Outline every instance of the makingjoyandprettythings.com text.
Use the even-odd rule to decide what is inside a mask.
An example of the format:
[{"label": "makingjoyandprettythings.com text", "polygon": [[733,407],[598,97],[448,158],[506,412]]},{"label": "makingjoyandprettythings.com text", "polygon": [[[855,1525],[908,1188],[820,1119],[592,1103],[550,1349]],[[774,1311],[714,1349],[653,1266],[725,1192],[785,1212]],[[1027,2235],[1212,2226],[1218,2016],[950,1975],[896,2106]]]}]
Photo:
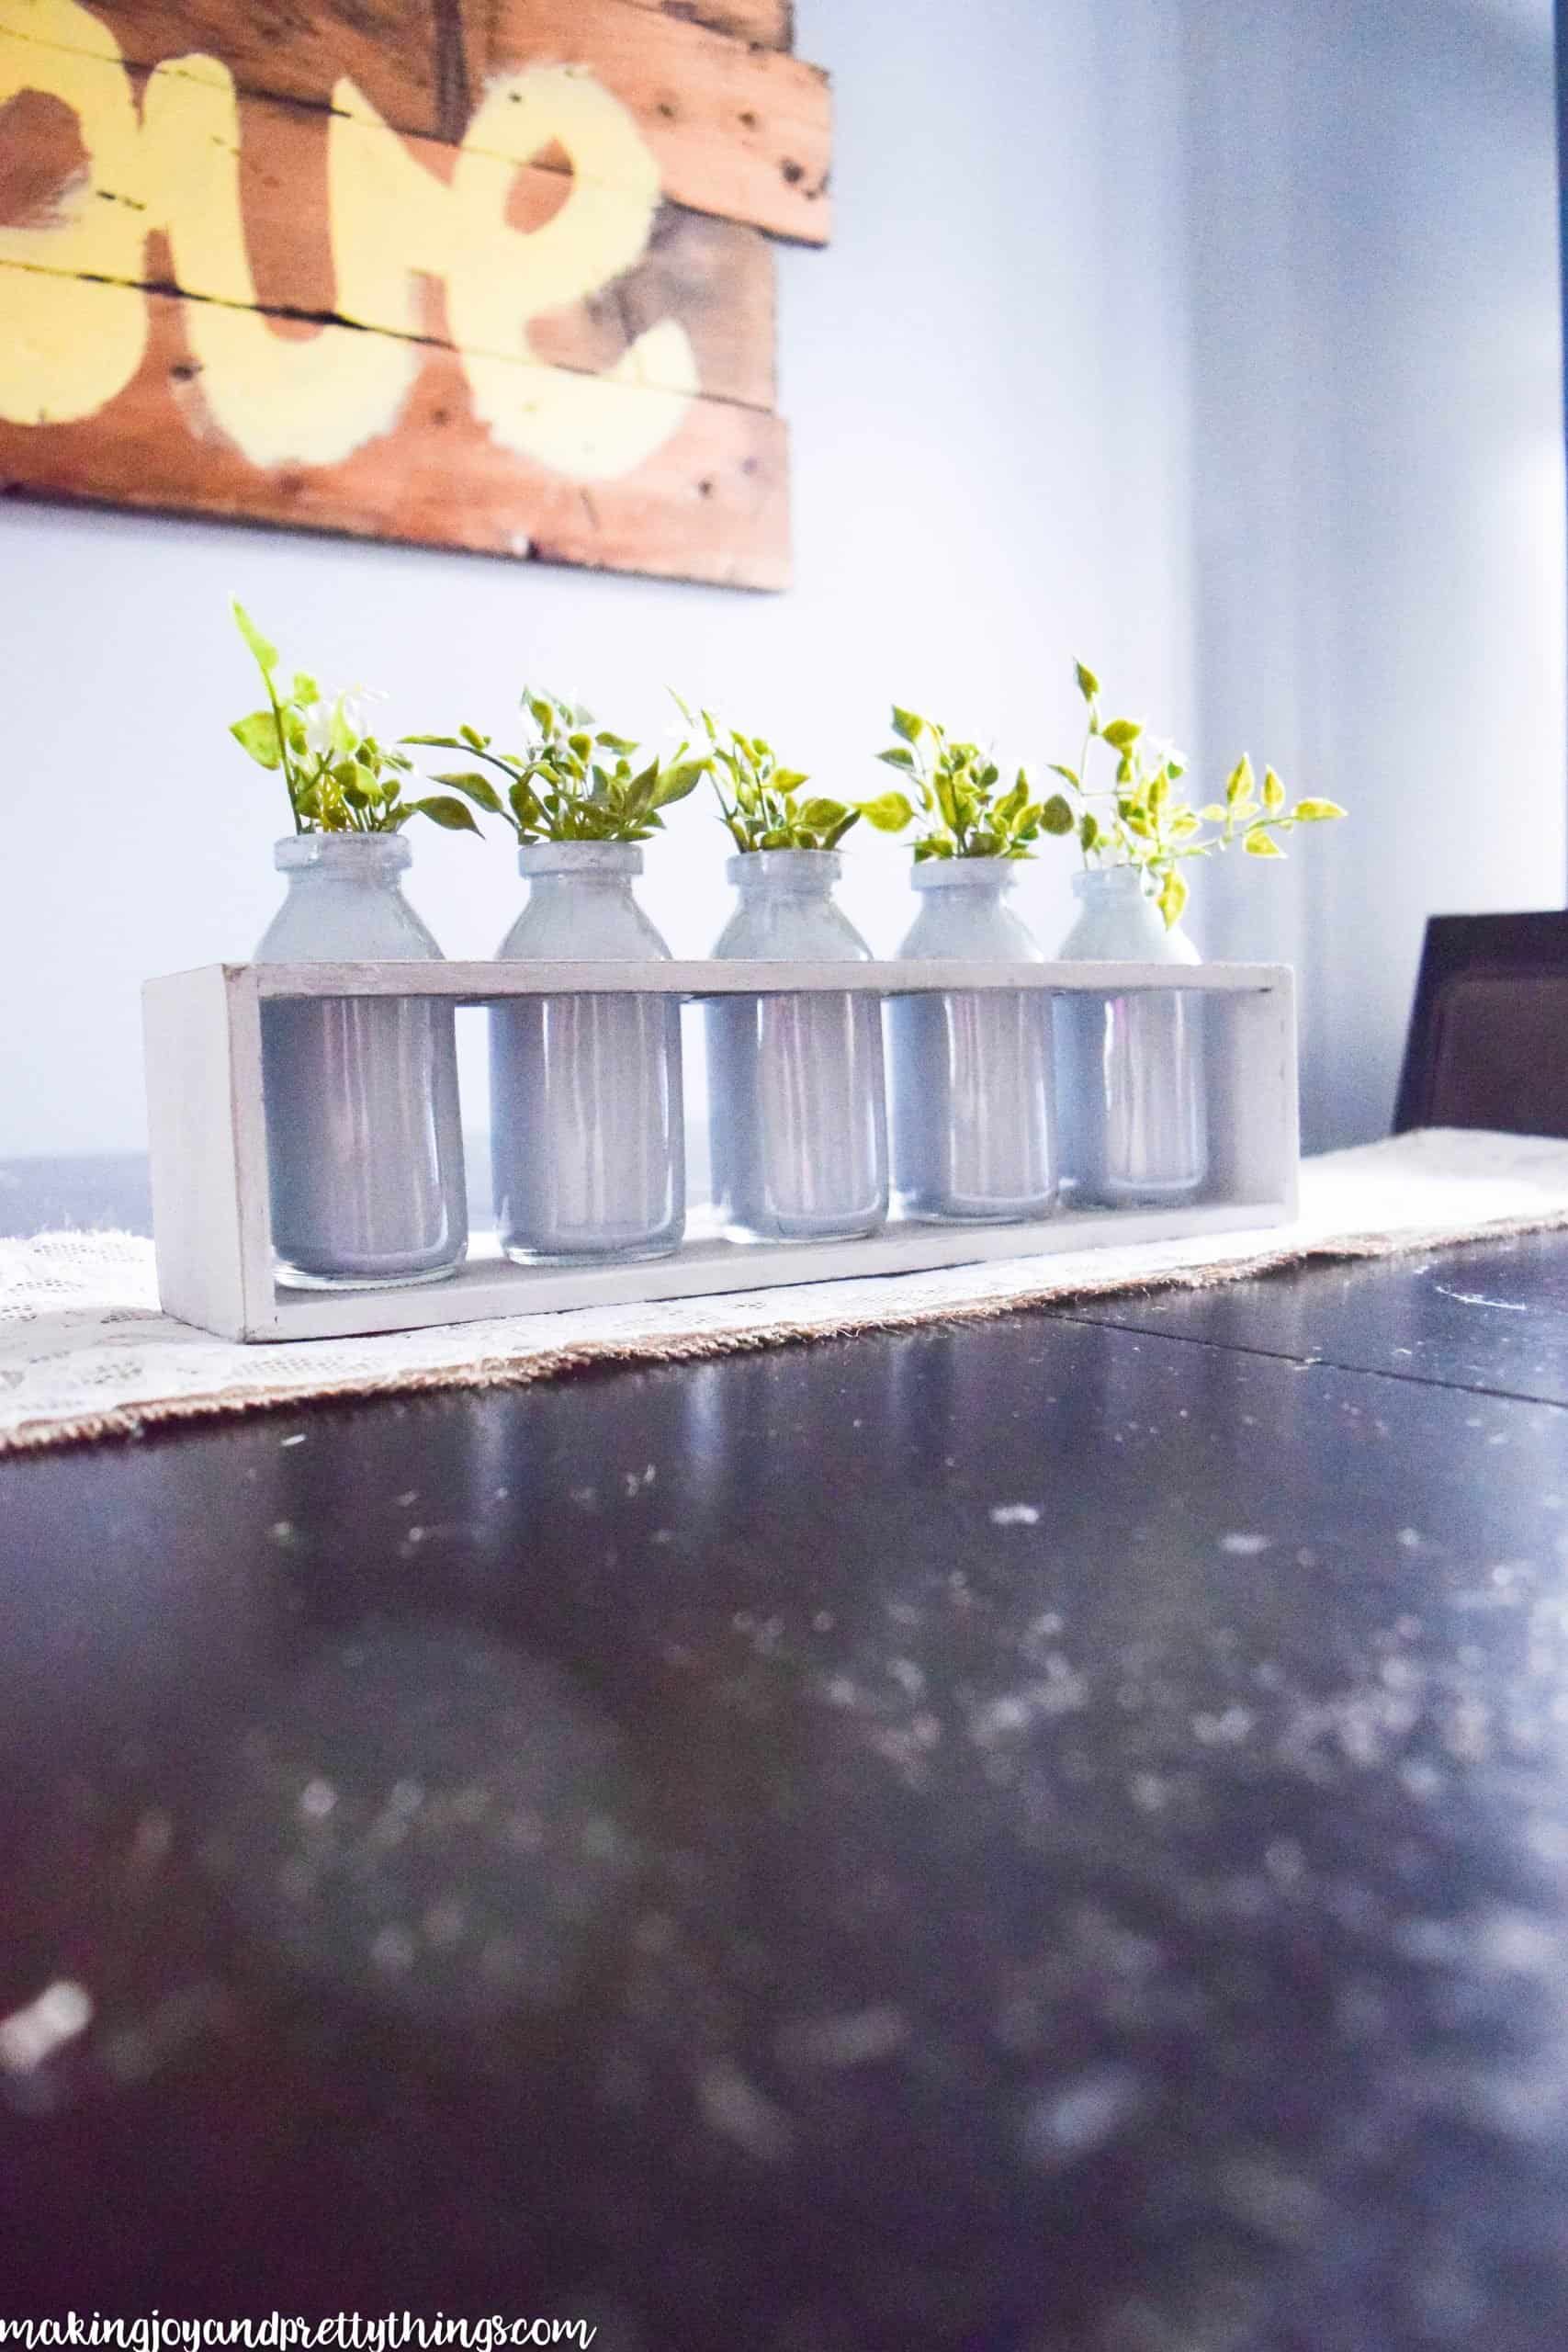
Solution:
[{"label": "makingjoyandprettythings.com text", "polygon": [[128,2319],[68,2312],[59,2319],[0,2319],[0,2346],[15,2345],[28,2352],[54,2352],[55,2347],[115,2347],[117,2352],[204,2352],[208,2346],[263,2347],[265,2352],[317,2352],[317,2347],[332,2347],[332,2352],[431,2352],[431,2347],[457,2347],[457,2352],[509,2352],[510,2347],[570,2346],[586,2352],[599,2332],[596,2324],[584,2319],[509,2317],[497,2313],[457,2319],[439,2312],[428,2319],[405,2312],[372,2315],[342,2312],[319,2321],[275,2312],[261,2319],[209,2319],[172,2317],[155,2311]]}]

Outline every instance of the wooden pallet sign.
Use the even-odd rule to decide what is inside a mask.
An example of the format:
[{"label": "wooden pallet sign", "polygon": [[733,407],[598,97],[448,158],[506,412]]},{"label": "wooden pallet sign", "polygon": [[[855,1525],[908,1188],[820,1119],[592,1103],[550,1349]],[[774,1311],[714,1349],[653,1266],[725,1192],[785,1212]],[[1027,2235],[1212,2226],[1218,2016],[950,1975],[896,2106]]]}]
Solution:
[{"label": "wooden pallet sign", "polygon": [[6,492],[200,514],[756,588],[783,589],[789,578],[787,443],[775,406],[773,239],[827,241],[829,107],[826,75],[792,56],[789,0],[0,0],[0,486]]}]

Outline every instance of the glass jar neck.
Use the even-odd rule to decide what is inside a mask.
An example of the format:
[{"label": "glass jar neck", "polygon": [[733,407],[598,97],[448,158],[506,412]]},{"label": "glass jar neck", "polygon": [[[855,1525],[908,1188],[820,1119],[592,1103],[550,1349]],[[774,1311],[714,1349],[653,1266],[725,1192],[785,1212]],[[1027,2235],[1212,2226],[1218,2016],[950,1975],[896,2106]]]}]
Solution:
[{"label": "glass jar neck", "polygon": [[412,862],[412,848],[400,834],[303,832],[283,838],[274,844],[274,864],[293,889],[306,884],[326,884],[333,887],[396,890]]},{"label": "glass jar neck", "polygon": [[531,897],[576,898],[586,892],[625,899],[633,899],[636,876],[623,872],[606,872],[594,869],[567,870],[551,868],[541,872],[527,873],[525,876]]},{"label": "glass jar neck", "polygon": [[626,890],[643,869],[643,851],[637,843],[566,842],[525,842],[518,849],[518,873],[535,886],[546,881],[597,882]]},{"label": "glass jar neck", "polygon": [[737,854],[727,861],[726,877],[745,898],[789,896],[821,899],[830,895],[841,874],[841,859],[835,851],[785,849]]},{"label": "glass jar neck", "polygon": [[1019,860],[994,856],[925,859],[914,863],[910,872],[911,886],[918,891],[962,892],[996,898],[1012,888],[1018,877]]}]

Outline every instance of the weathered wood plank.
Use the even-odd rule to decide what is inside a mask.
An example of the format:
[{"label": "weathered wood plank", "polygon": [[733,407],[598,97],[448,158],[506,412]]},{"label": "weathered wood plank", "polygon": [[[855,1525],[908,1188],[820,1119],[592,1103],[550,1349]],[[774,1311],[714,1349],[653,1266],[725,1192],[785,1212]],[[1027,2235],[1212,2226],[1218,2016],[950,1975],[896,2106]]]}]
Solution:
[{"label": "weathered wood plank", "polygon": [[[460,138],[472,96],[468,74],[477,62],[468,32],[454,51],[449,24],[469,22],[440,0],[94,0],[90,12],[111,29],[128,63],[147,67],[197,52],[223,61],[243,90],[326,106],[338,78],[347,75],[395,129],[434,137]],[[62,40],[57,13],[31,0],[0,0],[0,27],[41,40],[74,45],[67,30]]]},{"label": "weathered wood plank", "polygon": [[830,92],[825,73],[784,52],[756,48],[630,0],[495,0],[484,62],[487,85],[534,63],[581,64],[630,110],[657,160],[666,197],[691,209],[759,226],[784,238],[821,244],[829,235]]},{"label": "weathered wood plank", "polygon": [[[383,429],[333,462],[252,462],[213,413],[194,352],[215,322],[272,334],[250,314],[220,314],[221,307],[81,281],[71,288],[79,331],[112,341],[114,307],[134,299],[149,309],[147,350],[131,382],[94,413],[54,424],[0,424],[0,494],[31,493],[213,515],[756,588],[782,589],[789,579],[785,431],[777,419],[753,409],[697,398],[637,465],[609,479],[576,481],[516,451],[479,420],[483,401],[547,418],[560,379],[550,370],[490,359],[481,398],[470,384],[475,364],[445,348],[414,346],[418,369]],[[607,442],[623,457],[626,434],[648,412],[657,436],[671,396],[629,386],[593,385]],[[324,377],[347,380],[396,340],[341,325],[314,330]],[[31,275],[0,264],[0,315],[23,313],[11,278]]]},{"label": "weathered wood plank", "polygon": [[531,339],[536,356],[554,365],[602,373],[617,363],[638,338],[649,335],[644,379],[654,385],[673,380],[650,334],[665,319],[682,326],[690,341],[702,392],[711,398],[768,411],[776,405],[776,313],[774,257],[762,232],[667,205],[660,209],[645,259],[597,296],[537,319]]},{"label": "weathered wood plank", "polygon": [[656,7],[667,16],[693,22],[744,40],[786,51],[794,46],[794,11],[792,0],[637,0],[637,5]]},{"label": "weathered wood plank", "polygon": [[[541,311],[529,327],[529,347],[542,362],[598,374],[615,366],[637,338],[664,320],[675,322],[688,338],[700,390],[713,398],[767,409],[774,402],[774,267],[771,245],[761,232],[666,205],[657,211],[640,260],[585,300]],[[372,276],[345,295],[334,260],[329,199],[328,135],[339,147],[338,166],[375,175],[385,134],[319,108],[249,98],[239,105],[239,136],[226,150],[236,160],[244,249],[257,308],[269,313],[333,318],[396,334],[417,331],[442,344],[453,341],[445,300],[426,298],[410,322],[408,272]],[[12,136],[0,144],[0,227],[30,227],[31,266],[49,269],[55,243],[70,275],[72,191],[83,155],[69,116],[41,100],[31,113],[21,100]],[[214,272],[210,257],[153,234],[98,264],[96,273],[118,282],[231,301],[247,298],[235,288],[232,262]],[[513,358],[523,356],[523,323],[498,269],[493,309],[468,308],[465,348]],[[518,172],[506,214],[520,240],[560,214],[561,175],[534,166]],[[676,390],[687,387],[687,356],[666,336],[649,341],[640,379]],[[414,137],[401,142],[410,159],[435,187],[449,185],[458,154],[451,145]],[[148,193],[118,188],[111,176],[99,186],[100,201]],[[640,215],[628,223],[627,242],[638,242]],[[148,75],[139,68],[132,75],[140,97]]]},{"label": "weathered wood plank", "polygon": [[0,481],[14,491],[164,507],[766,587],[787,580],[786,443],[772,415],[774,296],[767,232],[825,238],[829,116],[827,78],[768,42],[788,37],[784,0],[0,0]]},{"label": "weathered wood plank", "polygon": [[[665,196],[688,209],[759,227],[792,240],[822,244],[829,234],[830,96],[826,74],[783,51],[756,47],[633,0],[494,0],[488,28],[478,11],[465,13],[460,82],[465,99],[529,67],[554,64],[583,66],[628,109],[658,164]],[[340,76],[348,76],[390,126],[406,133],[460,140],[465,127],[453,119],[451,40],[445,96],[437,88],[435,15],[443,0],[406,8],[400,0],[371,0],[350,19],[300,0],[269,0],[262,11],[239,10],[234,0],[96,0],[93,13],[111,28],[128,62],[143,68],[197,52],[220,59],[243,92],[327,105]],[[58,23],[32,0],[0,0],[0,25],[59,42]]]}]

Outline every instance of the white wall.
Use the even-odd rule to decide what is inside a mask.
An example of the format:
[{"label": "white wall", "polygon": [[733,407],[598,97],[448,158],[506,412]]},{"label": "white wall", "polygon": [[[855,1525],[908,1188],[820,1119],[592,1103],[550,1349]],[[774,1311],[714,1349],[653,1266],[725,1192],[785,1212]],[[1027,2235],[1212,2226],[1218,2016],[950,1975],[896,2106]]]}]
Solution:
[{"label": "white wall", "polygon": [[1203,746],[1216,762],[1244,746],[1272,760],[1294,786],[1347,803],[1351,821],[1299,839],[1289,867],[1236,864],[1205,877],[1211,954],[1283,955],[1297,965],[1303,1001],[1303,1129],[1320,1146],[1387,1131],[1426,915],[1562,905],[1564,894],[1564,492],[1551,29],[1548,0],[1208,0],[1189,10],[1187,157],[1194,393],[1196,629]]},{"label": "white wall", "polygon": [[[810,0],[800,10],[799,48],[832,69],[838,99],[837,235],[826,252],[782,252],[782,403],[794,433],[797,586],[778,598],[289,536],[10,503],[0,510],[9,804],[0,954],[17,977],[0,1050],[0,1155],[121,1148],[142,1136],[136,987],[143,975],[249,951],[277,892],[268,845],[280,828],[277,786],[247,765],[223,729],[255,696],[225,605],[235,587],[289,653],[328,678],[384,684],[398,727],[505,726],[525,677],[582,697],[626,732],[666,729],[665,682],[717,702],[831,788],[864,796],[887,781],[872,761],[895,695],[1024,755],[1067,733],[1071,647],[1089,646],[1153,695],[1187,702],[1183,519],[1168,486],[1185,478],[1184,419],[1155,0],[994,0],[955,36],[951,0],[881,0],[849,10]],[[516,874],[501,838],[485,850],[420,828],[411,892],[451,954],[491,953],[517,902]],[[703,953],[724,914],[722,830],[693,801],[650,855],[646,900],[678,952]],[[904,856],[869,836],[846,899],[880,949],[891,950],[908,916]],[[1122,386],[1114,341],[1117,293],[1150,306],[1152,375]],[[1141,61],[1118,102],[1150,159],[1112,172],[1100,138],[1126,59]],[[1066,859],[1023,893],[1047,932],[1066,921]]]},{"label": "white wall", "polygon": [[[781,254],[783,405],[794,433],[797,587],[776,598],[118,514],[0,505],[9,853],[0,885],[0,1155],[130,1148],[142,1135],[136,986],[144,974],[247,952],[274,902],[278,796],[223,732],[254,693],[224,606],[236,587],[290,654],[331,678],[387,684],[399,728],[469,718],[502,731],[525,677],[582,696],[628,732],[663,730],[665,681],[718,702],[834,790],[866,792],[888,700],[928,707],[1014,755],[1057,756],[1075,741],[1070,655],[1093,659],[1122,701],[1215,760],[1241,741],[1357,811],[1341,842],[1314,837],[1289,870],[1205,876],[1196,932],[1210,952],[1287,953],[1304,967],[1310,1130],[1323,1139],[1383,1128],[1421,915],[1438,906],[1559,903],[1563,868],[1562,521],[1550,55],[1529,18],[1427,0],[998,0],[958,13],[949,0],[802,0],[800,49],[831,68],[838,96],[837,237],[827,252]],[[517,903],[508,854],[421,832],[412,893],[452,954],[488,954]],[[692,803],[651,857],[646,901],[679,952],[702,952],[722,917],[724,836]],[[867,841],[846,899],[877,949],[894,946],[907,913],[901,855]],[[1069,857],[1032,869],[1020,899],[1048,942],[1066,925]]]}]

